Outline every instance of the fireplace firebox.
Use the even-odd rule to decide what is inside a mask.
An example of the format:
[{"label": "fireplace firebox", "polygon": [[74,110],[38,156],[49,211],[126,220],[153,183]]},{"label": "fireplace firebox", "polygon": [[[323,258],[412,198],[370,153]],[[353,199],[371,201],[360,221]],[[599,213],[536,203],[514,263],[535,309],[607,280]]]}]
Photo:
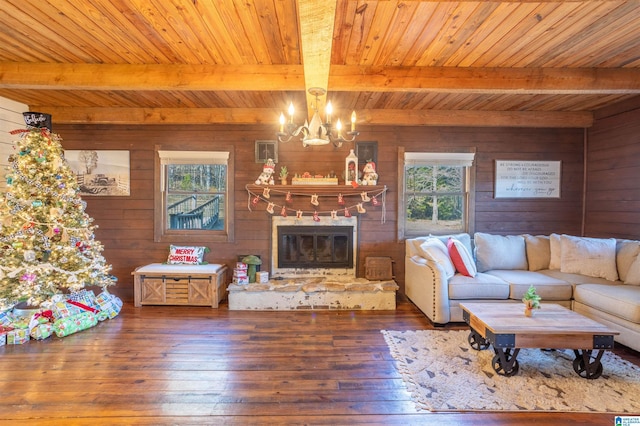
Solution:
[{"label": "fireplace firebox", "polygon": [[353,268],[353,226],[279,226],[277,231],[278,245],[278,268]]}]

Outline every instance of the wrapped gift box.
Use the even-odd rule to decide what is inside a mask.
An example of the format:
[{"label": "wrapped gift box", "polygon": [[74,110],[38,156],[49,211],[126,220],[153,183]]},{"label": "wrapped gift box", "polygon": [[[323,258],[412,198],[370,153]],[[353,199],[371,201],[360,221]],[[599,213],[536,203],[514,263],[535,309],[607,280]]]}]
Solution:
[{"label": "wrapped gift box", "polygon": [[256,272],[256,283],[267,283],[269,280],[269,273],[265,271],[258,271],[260,272]]}]

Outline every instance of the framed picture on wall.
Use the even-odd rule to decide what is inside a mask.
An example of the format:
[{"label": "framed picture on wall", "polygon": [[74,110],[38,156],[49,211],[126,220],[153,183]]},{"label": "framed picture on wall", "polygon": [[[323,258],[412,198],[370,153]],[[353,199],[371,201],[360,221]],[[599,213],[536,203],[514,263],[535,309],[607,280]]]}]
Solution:
[{"label": "framed picture on wall", "polygon": [[503,160],[495,160],[495,198],[561,198],[561,161],[537,161]]},{"label": "framed picture on wall", "polygon": [[265,163],[267,159],[272,158],[276,164],[278,161],[278,152],[277,141],[269,140],[255,140],[255,163]]},{"label": "framed picture on wall", "polygon": [[377,165],[378,147],[377,142],[373,141],[369,141],[367,142],[356,142],[355,151],[356,155],[358,158],[358,164],[360,171],[367,162],[372,161]]},{"label": "framed picture on wall", "polygon": [[79,195],[84,196],[130,196],[130,159],[128,150],[65,150],[65,159],[76,176],[80,190]]}]

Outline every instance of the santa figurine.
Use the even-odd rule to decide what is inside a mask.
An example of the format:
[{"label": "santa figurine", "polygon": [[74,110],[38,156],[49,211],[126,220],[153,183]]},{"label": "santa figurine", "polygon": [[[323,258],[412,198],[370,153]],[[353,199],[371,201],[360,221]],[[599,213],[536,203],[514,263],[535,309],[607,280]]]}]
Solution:
[{"label": "santa figurine", "polygon": [[268,159],[263,166],[263,170],[255,182],[256,185],[274,185],[275,181],[273,176],[275,169],[275,163],[273,159]]},{"label": "santa figurine", "polygon": [[368,161],[365,165],[363,169],[363,176],[361,181],[361,185],[368,186],[377,185],[378,175],[376,172],[376,164],[372,161]]}]

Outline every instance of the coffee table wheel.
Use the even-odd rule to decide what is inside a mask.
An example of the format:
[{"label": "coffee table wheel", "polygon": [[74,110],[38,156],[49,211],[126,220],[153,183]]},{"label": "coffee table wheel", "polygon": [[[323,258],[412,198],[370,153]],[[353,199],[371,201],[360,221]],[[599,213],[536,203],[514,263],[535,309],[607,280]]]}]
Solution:
[{"label": "coffee table wheel", "polygon": [[583,378],[590,379],[596,379],[602,375],[603,369],[602,363],[596,359],[594,360],[590,359],[589,364],[589,368],[586,368],[584,357],[580,356],[575,358],[573,362],[573,368],[576,373]]},{"label": "coffee table wheel", "polygon": [[[497,374],[507,377],[510,377],[518,373],[519,369],[519,364],[517,360],[512,360],[513,355],[509,353],[505,353],[505,357],[507,364],[506,368],[503,367],[502,361],[499,354],[497,354],[493,357],[492,362],[493,367]],[[510,368],[508,364],[513,364]]]},{"label": "coffee table wheel", "polygon": [[473,349],[478,351],[488,349],[491,343],[476,332],[475,331],[471,331],[468,337],[468,341],[470,345]]}]

